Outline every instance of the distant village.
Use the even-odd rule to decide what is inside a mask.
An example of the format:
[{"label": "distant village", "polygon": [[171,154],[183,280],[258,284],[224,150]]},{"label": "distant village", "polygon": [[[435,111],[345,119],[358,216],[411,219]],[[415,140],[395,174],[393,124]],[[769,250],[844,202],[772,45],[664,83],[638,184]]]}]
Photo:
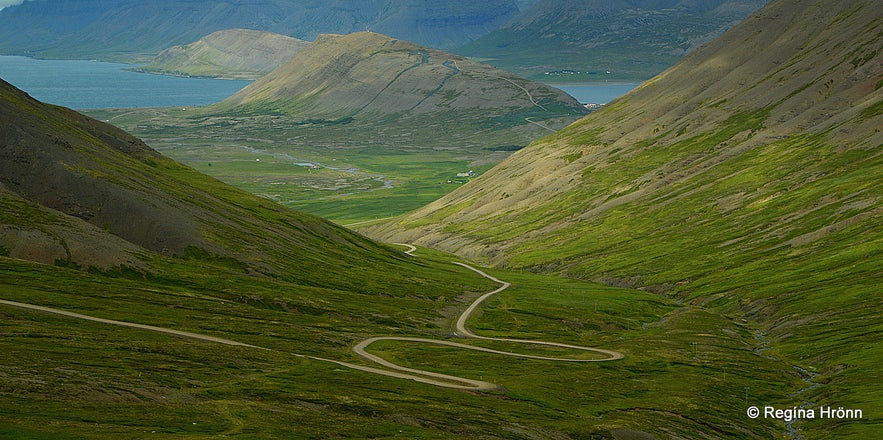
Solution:
[{"label": "distant village", "polygon": [[[565,69],[563,70],[559,70],[544,72],[545,75],[552,76],[575,75],[598,75],[602,73],[598,71],[581,71],[575,70]],[[602,108],[605,104],[595,103],[586,103],[582,105],[588,110],[591,111],[596,111]],[[612,73],[609,69],[603,72],[608,75]]]},{"label": "distant village", "polygon": [[[465,183],[469,181],[469,179],[475,177],[476,173],[472,170],[465,172],[461,172],[456,174],[457,179],[450,179],[446,181],[447,184],[460,183]],[[466,180],[459,180],[464,179]]]}]

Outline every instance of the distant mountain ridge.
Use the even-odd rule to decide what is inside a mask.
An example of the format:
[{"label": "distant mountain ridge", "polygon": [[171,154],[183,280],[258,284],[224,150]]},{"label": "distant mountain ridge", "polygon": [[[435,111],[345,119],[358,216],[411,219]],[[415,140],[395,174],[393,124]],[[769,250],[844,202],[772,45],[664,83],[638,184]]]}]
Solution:
[{"label": "distant mountain ridge", "polygon": [[518,14],[498,29],[456,49],[457,53],[486,60],[493,65],[532,79],[545,78],[550,81],[623,80],[641,80],[649,78],[672,65],[687,53],[714,38],[765,4],[767,0],[724,0],[702,1],[680,0],[541,0]]},{"label": "distant mountain ridge", "polygon": [[427,0],[415,0],[406,2],[387,0],[306,0],[294,2],[285,0],[254,0],[247,3],[212,0],[153,0],[148,2],[132,0],[30,0],[21,4],[0,10],[0,53],[40,57],[143,61],[172,46],[190,43],[215,31],[242,28],[272,32],[310,41],[322,33],[349,33],[368,29],[415,41],[430,46],[444,48],[460,45],[496,28],[519,11],[513,0],[432,2]]},{"label": "distant mountain ridge", "polygon": [[234,79],[257,79],[288,61],[294,54],[309,45],[307,41],[268,32],[243,29],[232,29],[214,32],[192,43],[182,46],[175,46],[161,52],[150,64],[137,68],[137,70],[149,73]]}]

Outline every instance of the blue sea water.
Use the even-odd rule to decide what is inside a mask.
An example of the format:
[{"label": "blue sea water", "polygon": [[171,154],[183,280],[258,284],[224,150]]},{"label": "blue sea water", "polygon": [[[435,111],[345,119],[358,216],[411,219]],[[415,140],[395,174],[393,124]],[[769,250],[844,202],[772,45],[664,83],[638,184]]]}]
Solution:
[{"label": "blue sea water", "polygon": [[605,104],[627,93],[639,85],[636,83],[594,83],[590,84],[549,84],[571,95],[583,104],[593,103],[598,104]]},{"label": "blue sea water", "polygon": [[133,72],[126,69],[134,66],[123,64],[77,60],[41,60],[17,56],[0,56],[0,78],[23,90],[38,100],[75,109],[200,106],[218,102],[232,95],[251,82],[243,80],[226,80],[174,77]]},{"label": "blue sea water", "polygon": [[[124,64],[78,60],[41,60],[17,56],[0,56],[0,78],[25,91],[38,100],[77,109],[160,107],[183,107],[208,105],[225,99],[247,85],[251,81],[176,77],[141,73],[125,70],[134,66]],[[631,83],[625,84],[594,83],[590,84],[551,84],[577,98],[578,102],[605,104],[635,88],[638,84]]]}]

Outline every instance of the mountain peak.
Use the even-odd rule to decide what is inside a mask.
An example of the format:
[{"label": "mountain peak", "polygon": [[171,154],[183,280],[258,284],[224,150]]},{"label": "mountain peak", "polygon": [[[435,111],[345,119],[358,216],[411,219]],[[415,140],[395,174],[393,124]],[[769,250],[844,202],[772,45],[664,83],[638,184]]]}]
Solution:
[{"label": "mountain peak", "polygon": [[214,32],[190,44],[168,48],[155,57],[151,63],[137,69],[144,72],[188,76],[214,77],[236,79],[256,79],[285,63],[296,53],[310,43],[305,41],[275,33],[245,29],[228,29]]},{"label": "mountain peak", "polygon": [[290,61],[216,106],[211,110],[285,113],[304,120],[340,121],[355,118],[373,118],[380,115],[455,112],[459,110],[490,109],[499,112],[518,110],[546,110],[549,117],[580,114],[584,111],[577,101],[557,89],[528,81],[486,65],[452,54],[420,46],[413,43],[372,32],[359,32],[345,35],[322,35],[312,44],[295,55]]}]

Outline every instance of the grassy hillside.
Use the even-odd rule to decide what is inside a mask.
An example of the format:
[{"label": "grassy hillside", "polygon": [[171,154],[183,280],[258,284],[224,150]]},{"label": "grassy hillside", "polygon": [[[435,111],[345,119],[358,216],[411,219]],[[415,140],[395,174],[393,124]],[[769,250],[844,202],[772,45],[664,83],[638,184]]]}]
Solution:
[{"label": "grassy hillside", "polygon": [[506,24],[484,36],[459,48],[455,52],[476,58],[530,79],[553,82],[616,81],[639,81],[648,79],[674,64],[687,53],[716,37],[763,5],[766,0],[714,1],[646,0],[637,1],[583,0],[543,0],[522,11]]},{"label": "grassy hillside", "polygon": [[756,326],[758,339],[767,341],[771,356],[793,363],[819,386],[783,390],[777,401],[783,406],[824,405],[864,408],[864,420],[802,420],[793,425],[812,438],[880,432],[880,392],[880,344],[871,336],[880,333],[883,216],[881,212],[881,87],[883,80],[878,38],[883,20],[873,1],[853,1],[823,6],[818,1],[775,1],[745,22],[603,110],[520,151],[478,179],[429,206],[369,232],[385,239],[412,240],[501,266],[561,274],[653,291]]},{"label": "grassy hillside", "polygon": [[[170,262],[163,268],[175,277],[131,279],[37,264],[0,256],[0,279],[4,299],[47,306],[98,317],[183,330],[260,346],[270,350],[212,343],[0,305],[3,356],[0,360],[0,434],[15,438],[293,438],[557,438],[578,437],[613,438],[614,433],[652,433],[659,437],[704,438],[769,438],[782,429],[771,421],[756,422],[732,416],[730,409],[744,399],[744,385],[751,383],[751,399],[773,397],[782,385],[798,386],[796,375],[782,374],[783,362],[761,357],[743,347],[754,339],[749,330],[700,309],[685,310],[653,294],[529,274],[492,272],[516,285],[511,293],[488,304],[470,326],[484,334],[598,345],[624,351],[626,359],[610,364],[577,364],[522,360],[409,343],[375,344],[370,350],[397,363],[497,383],[502,389],[486,393],[457,391],[363,372],[293,354],[360,363],[349,347],[368,336],[393,335],[444,338],[463,299],[418,282],[406,292],[390,285],[389,295],[369,296],[226,274],[208,267]],[[467,297],[488,286],[428,251],[420,250],[422,265],[454,283],[475,283],[462,292]],[[494,348],[531,353],[531,347],[490,345]]]},{"label": "grassy hillside", "polygon": [[148,64],[137,69],[143,72],[175,75],[237,79],[257,79],[288,61],[294,54],[308,45],[306,41],[274,33],[241,29],[229,29],[215,32],[187,45],[171,47],[162,51]]}]

